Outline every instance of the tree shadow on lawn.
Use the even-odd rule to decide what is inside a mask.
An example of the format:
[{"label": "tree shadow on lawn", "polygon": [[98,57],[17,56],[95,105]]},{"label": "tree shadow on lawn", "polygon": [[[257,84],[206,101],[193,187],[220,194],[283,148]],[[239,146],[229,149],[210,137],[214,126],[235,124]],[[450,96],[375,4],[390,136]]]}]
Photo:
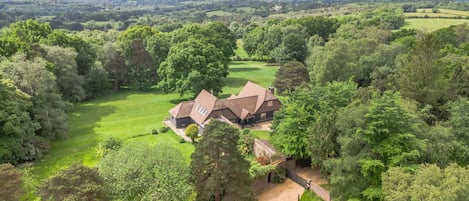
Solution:
[{"label": "tree shadow on lawn", "polygon": [[261,69],[257,67],[240,67],[238,68],[231,68],[230,67],[229,72],[243,72],[256,71],[260,71]]},{"label": "tree shadow on lawn", "polygon": [[249,80],[244,78],[236,77],[229,77],[227,78],[226,79],[226,86],[224,87],[235,88],[240,88],[246,85],[246,84]]},{"label": "tree shadow on lawn", "polygon": [[[86,103],[86,102],[77,106],[73,111],[69,113],[69,117],[70,131],[69,138],[62,139],[58,139],[51,141],[51,145],[48,153],[46,153],[44,158],[38,162],[33,167],[33,173],[39,181],[46,179],[59,170],[67,167],[74,163],[82,163],[86,165],[94,164],[99,159],[97,155],[96,148],[100,140],[99,135],[93,130],[99,126],[99,123],[103,117],[107,116],[115,112],[117,108],[116,106],[106,105],[101,105],[98,103]],[[118,100],[123,96],[118,96],[118,99],[112,99],[113,101]]]},{"label": "tree shadow on lawn", "polygon": [[193,100],[193,98],[185,97],[181,97],[179,98],[170,100],[169,102],[175,105],[176,105],[182,102],[186,101]]}]

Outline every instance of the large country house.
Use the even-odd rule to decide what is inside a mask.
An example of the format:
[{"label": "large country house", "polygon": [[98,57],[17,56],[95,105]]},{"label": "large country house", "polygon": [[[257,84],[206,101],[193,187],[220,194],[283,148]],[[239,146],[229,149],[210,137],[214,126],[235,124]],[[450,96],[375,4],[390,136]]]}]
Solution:
[{"label": "large country house", "polygon": [[210,93],[203,89],[194,100],[182,102],[177,105],[169,111],[171,118],[171,122],[178,128],[183,128],[192,123],[195,123],[202,127],[212,118],[216,118],[238,124],[242,126],[252,125],[258,122],[272,120],[274,113],[280,109],[281,105],[280,101],[274,96],[273,88],[266,89],[254,83],[249,81],[243,88],[238,95],[232,95],[226,99],[218,99]]}]

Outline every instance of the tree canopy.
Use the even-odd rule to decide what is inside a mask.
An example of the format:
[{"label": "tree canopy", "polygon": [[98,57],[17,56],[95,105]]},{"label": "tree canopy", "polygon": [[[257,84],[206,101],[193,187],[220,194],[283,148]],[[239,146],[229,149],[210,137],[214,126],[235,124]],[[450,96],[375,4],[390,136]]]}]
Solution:
[{"label": "tree canopy", "polygon": [[115,151],[111,152],[104,157],[99,164],[99,175],[103,177],[105,189],[110,193],[109,195],[112,199],[133,200],[167,200],[174,201],[187,199],[192,190],[189,184],[189,172],[188,165],[180,153],[176,148],[161,144],[153,145],[149,145],[145,143],[130,143]]},{"label": "tree canopy", "polygon": [[237,149],[237,143],[239,139],[239,130],[226,123],[216,120],[212,120],[204,129],[201,140],[195,146],[195,150],[191,157],[191,171],[193,176],[195,188],[197,195],[197,200],[204,200],[213,199],[217,201],[224,200],[253,200],[253,196],[251,192],[251,181],[249,175],[249,162],[244,159]]},{"label": "tree canopy", "polygon": [[106,193],[103,187],[103,179],[99,176],[96,168],[89,168],[84,166],[80,164],[73,164],[72,166],[64,170],[58,172],[52,176],[46,181],[42,183],[38,190],[41,198],[44,200],[108,200]]}]

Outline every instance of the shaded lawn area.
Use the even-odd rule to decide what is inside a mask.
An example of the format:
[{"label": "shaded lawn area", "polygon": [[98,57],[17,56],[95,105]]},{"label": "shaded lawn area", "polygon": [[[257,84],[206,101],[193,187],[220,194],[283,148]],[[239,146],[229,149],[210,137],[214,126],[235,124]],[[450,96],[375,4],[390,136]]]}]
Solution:
[{"label": "shaded lawn area", "polygon": [[[158,129],[163,125],[162,121],[169,116],[168,110],[178,103],[191,97],[181,97],[177,94],[166,94],[156,91],[143,92],[127,90],[121,90],[119,92],[81,103],[75,105],[74,110],[69,114],[70,130],[70,137],[66,139],[60,139],[52,142],[50,150],[43,159],[31,167],[31,172],[36,182],[47,178],[59,170],[68,167],[73,163],[80,162],[88,166],[95,166],[98,162],[97,150],[99,143],[111,137],[122,139],[124,144],[134,141],[141,141],[153,144],[158,143],[164,143],[178,148],[189,163],[191,154],[194,150],[193,145],[188,143],[180,144],[178,136],[171,131],[154,135],[150,134],[152,129]],[[277,67],[264,66],[263,62],[234,62],[230,67],[230,74],[222,96],[228,96],[232,93],[238,93],[248,80],[252,81],[262,86],[267,87],[271,85],[274,79]]]}]

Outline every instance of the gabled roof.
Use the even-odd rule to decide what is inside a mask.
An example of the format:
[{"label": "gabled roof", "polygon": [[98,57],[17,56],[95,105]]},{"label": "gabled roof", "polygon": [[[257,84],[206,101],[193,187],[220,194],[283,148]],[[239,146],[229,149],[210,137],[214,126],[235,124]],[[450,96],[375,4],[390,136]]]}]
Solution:
[{"label": "gabled roof", "polygon": [[249,119],[254,117],[249,111],[243,108],[241,112],[240,119],[242,120]]},{"label": "gabled roof", "polygon": [[236,116],[241,117],[242,110],[244,109],[251,113],[255,113],[255,109],[258,97],[259,96],[250,96],[248,97],[241,97],[231,98],[223,100],[223,105],[231,110]]},{"label": "gabled roof", "polygon": [[187,101],[179,103],[179,104],[172,108],[169,112],[173,117],[178,118],[189,117],[193,106],[194,102],[192,99],[191,101]]},{"label": "gabled roof", "polygon": [[250,81],[247,82],[247,83],[240,92],[237,97],[239,97],[258,96],[256,104],[254,113],[258,111],[264,101],[273,100],[277,99],[270,91]]},{"label": "gabled roof", "polygon": [[199,94],[194,101],[194,104],[190,113],[190,117],[197,123],[200,125],[201,124],[205,121],[213,110],[215,105],[217,101],[217,98],[207,91],[206,90],[202,90]]},{"label": "gabled roof", "polygon": [[229,109],[241,120],[253,118],[265,101],[273,100],[277,99],[270,90],[264,88],[254,83],[249,81],[243,88],[238,95],[232,95],[226,99],[218,99],[206,90],[202,90],[195,99],[196,100],[181,102],[169,111],[174,118],[179,118],[190,117],[195,122],[200,125],[207,121],[211,113],[215,110],[220,110]]}]

